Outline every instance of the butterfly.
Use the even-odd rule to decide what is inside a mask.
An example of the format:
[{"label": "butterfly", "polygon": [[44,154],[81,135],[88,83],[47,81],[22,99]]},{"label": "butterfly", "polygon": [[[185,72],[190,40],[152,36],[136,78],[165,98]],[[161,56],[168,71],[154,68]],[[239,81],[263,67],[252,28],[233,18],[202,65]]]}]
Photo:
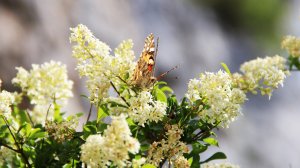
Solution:
[{"label": "butterfly", "polygon": [[154,76],[154,72],[155,62],[157,51],[157,46],[155,46],[154,36],[152,33],[146,37],[144,47],[136,66],[133,75],[132,80],[132,84],[137,87],[142,88],[148,88],[154,84],[157,79]]},{"label": "butterfly", "polygon": [[[134,86],[145,89],[151,87],[156,81],[160,79],[171,71],[177,68],[179,66],[176,66],[170,70],[160,75],[156,78],[155,76],[154,78],[154,70],[156,61],[156,57],[158,49],[158,45],[155,46],[154,36],[152,33],[146,37],[144,47],[139,59],[135,68],[131,82]],[[157,42],[158,44],[158,40],[157,38]]]}]

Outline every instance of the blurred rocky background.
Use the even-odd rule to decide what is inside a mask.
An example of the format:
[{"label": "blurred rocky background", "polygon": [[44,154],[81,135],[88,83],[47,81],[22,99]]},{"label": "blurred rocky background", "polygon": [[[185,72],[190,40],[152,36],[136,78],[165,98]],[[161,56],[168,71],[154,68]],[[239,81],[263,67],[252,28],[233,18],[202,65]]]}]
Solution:
[{"label": "blurred rocky background", "polygon": [[[219,62],[224,62],[230,67],[231,71],[238,71],[239,65],[243,62],[258,57],[271,56],[277,54],[288,55],[280,47],[280,41],[283,35],[291,34],[300,37],[300,1],[296,0],[230,0],[226,1],[216,0],[203,1],[191,0],[151,0],[146,1],[138,0],[87,0],[83,1],[75,0],[52,1],[48,0],[0,0],[0,77],[3,82],[3,89],[11,91],[15,89],[10,83],[16,72],[14,67],[19,66],[29,69],[32,63],[40,64],[46,61],[57,60],[67,64],[70,78],[75,81],[74,90],[75,97],[69,103],[67,112],[88,112],[88,104],[81,99],[79,94],[87,94],[83,80],[80,80],[75,70],[76,62],[71,56],[71,46],[68,39],[70,33],[69,28],[81,23],[87,25],[98,38],[114,48],[124,39],[132,38],[135,44],[134,48],[137,58],[142,50],[144,39],[151,32],[160,37],[159,50],[156,70],[157,75],[162,73],[177,65],[181,67],[168,74],[165,80],[173,87],[179,98],[183,96],[186,90],[186,84],[190,78],[198,77],[199,72],[210,71],[218,71],[221,67]],[[227,161],[237,164],[244,168],[263,168],[300,167],[300,147],[299,143],[300,135],[300,72],[292,72],[291,76],[286,81],[283,87],[275,91],[270,101],[267,97],[249,95],[249,99],[243,109],[243,115],[227,129],[219,130],[220,148],[211,149],[211,152],[220,150],[226,153],[228,157]],[[209,156],[202,156],[203,159]]]}]

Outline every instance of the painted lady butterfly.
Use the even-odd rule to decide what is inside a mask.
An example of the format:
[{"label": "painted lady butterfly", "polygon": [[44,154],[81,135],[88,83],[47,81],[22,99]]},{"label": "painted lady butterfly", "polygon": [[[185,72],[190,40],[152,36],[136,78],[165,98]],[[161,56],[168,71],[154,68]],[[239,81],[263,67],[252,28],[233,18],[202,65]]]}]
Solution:
[{"label": "painted lady butterfly", "polygon": [[157,45],[155,48],[154,35],[151,33],[145,40],[144,48],[141,54],[134,72],[132,79],[132,84],[140,88],[147,88],[154,84],[154,83],[156,80],[155,76],[154,78],[155,57],[156,59],[157,49]]},{"label": "painted lady butterfly", "polygon": [[[139,59],[132,78],[131,83],[132,84],[137,87],[142,88],[148,88],[153,85],[156,81],[160,79],[171,71],[177,68],[179,67],[177,66],[176,66],[168,71],[160,75],[156,78],[155,76],[154,78],[154,71],[156,58],[158,46],[156,45],[155,47],[154,37],[155,36],[151,33],[145,40],[144,48]],[[158,43],[158,38],[157,41]]]}]

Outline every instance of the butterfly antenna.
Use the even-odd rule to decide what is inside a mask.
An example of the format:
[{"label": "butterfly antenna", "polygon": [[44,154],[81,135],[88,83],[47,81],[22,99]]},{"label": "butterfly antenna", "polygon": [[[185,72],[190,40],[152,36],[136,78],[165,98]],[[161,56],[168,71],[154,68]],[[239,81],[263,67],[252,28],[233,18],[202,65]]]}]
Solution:
[{"label": "butterfly antenna", "polygon": [[157,37],[156,43],[157,41],[156,46],[154,57],[154,61],[153,72],[154,74],[155,70],[156,65],[155,67],[156,62],[156,58],[158,51],[159,37]]},{"label": "butterfly antenna", "polygon": [[157,77],[157,80],[159,80],[165,76],[165,75],[174,70],[178,68],[179,67],[177,64],[176,66],[166,72],[163,73]]}]

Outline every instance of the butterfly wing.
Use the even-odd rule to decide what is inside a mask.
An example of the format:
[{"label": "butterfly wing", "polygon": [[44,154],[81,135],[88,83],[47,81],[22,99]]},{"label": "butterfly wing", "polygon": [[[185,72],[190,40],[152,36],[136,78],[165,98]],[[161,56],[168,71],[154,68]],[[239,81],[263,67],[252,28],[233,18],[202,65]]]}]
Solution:
[{"label": "butterfly wing", "polygon": [[145,43],[144,48],[138,61],[136,68],[135,68],[132,80],[132,84],[139,87],[144,88],[146,88],[153,83],[154,76],[155,56],[155,52],[156,54],[155,47],[154,36],[151,32],[150,36],[149,34],[145,40]]}]

